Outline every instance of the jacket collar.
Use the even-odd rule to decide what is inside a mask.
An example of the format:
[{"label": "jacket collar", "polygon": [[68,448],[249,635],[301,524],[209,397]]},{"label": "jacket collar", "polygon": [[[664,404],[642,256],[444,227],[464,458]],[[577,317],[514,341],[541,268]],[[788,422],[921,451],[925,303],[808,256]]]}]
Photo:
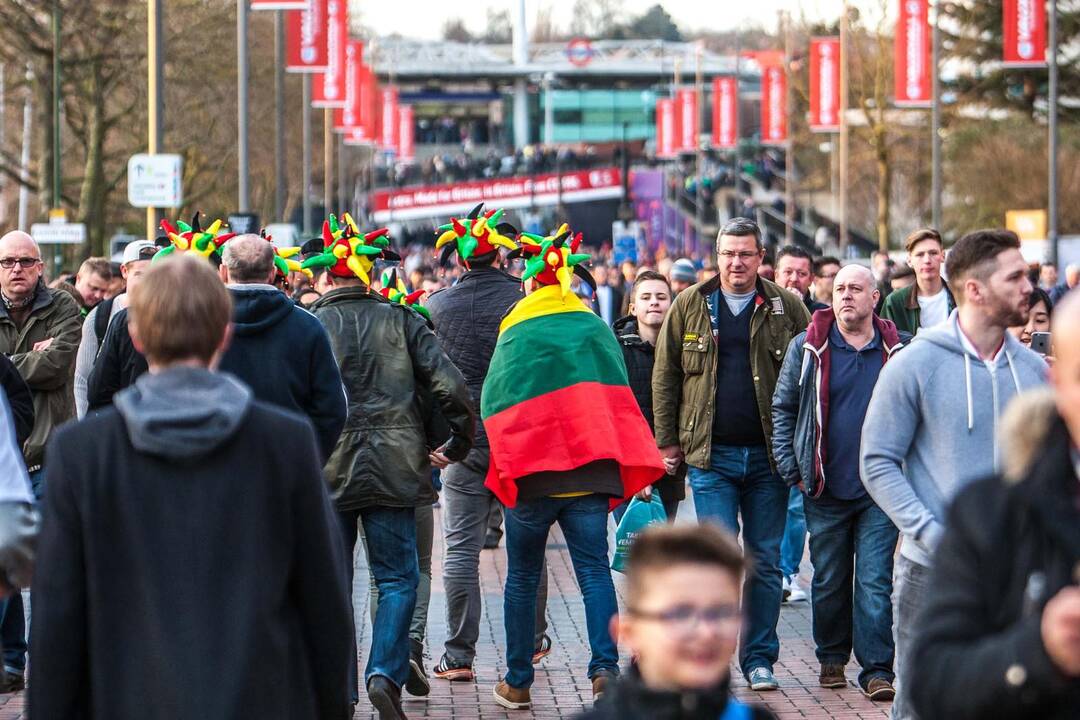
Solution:
[{"label": "jacket collar", "polygon": [[[808,328],[804,347],[810,349],[814,354],[819,356],[827,349],[830,332],[837,319],[831,307],[814,312]],[[880,318],[876,313],[871,317],[875,329],[881,338],[884,352],[887,359],[903,345],[895,324],[890,320]]]},{"label": "jacket collar", "polygon": [[354,300],[364,300],[376,302],[388,302],[379,294],[370,291],[367,286],[360,285],[335,288],[329,291],[311,305],[311,310],[339,302]]},{"label": "jacket collar", "polygon": [[473,267],[461,275],[456,284],[459,285],[468,282],[481,282],[488,281],[494,278],[502,278],[512,280],[520,284],[521,280],[500,268],[492,265],[491,266]]},{"label": "jacket collar", "polygon": [[[778,305],[782,306],[783,300],[781,293],[789,292],[769,281],[758,276],[755,285],[756,294],[755,307],[764,304],[771,309]],[[705,300],[715,292],[720,291],[720,278],[718,273],[712,278],[696,286],[697,293]]]},{"label": "jacket collar", "polygon": [[617,320],[613,324],[613,330],[616,336],[622,345],[632,347],[644,346],[653,347],[648,343],[640,337],[637,318],[631,315],[627,315]]},{"label": "jacket collar", "polygon": [[1032,465],[1025,480],[1020,484],[1028,486],[1019,495],[1027,501],[1033,512],[1045,522],[1047,529],[1068,551],[1075,564],[1080,560],[1080,513],[1077,509],[1076,494],[1077,480],[1071,454],[1071,438],[1063,420],[1056,412],[1042,446],[1042,451]]},{"label": "jacket collar", "polygon": [[655,720],[672,720],[688,718],[718,718],[723,715],[730,700],[730,678],[726,678],[714,687],[702,690],[688,690],[683,692],[660,690],[647,687],[636,668],[632,666],[617,682],[614,687],[611,700],[615,708],[633,708],[639,711],[640,715],[649,717]]},{"label": "jacket collar", "polygon": [[[40,310],[52,304],[54,291],[46,286],[40,277],[35,289],[35,295],[34,300],[30,307],[30,311],[29,315],[33,315]],[[0,301],[0,312],[5,317],[10,319],[10,315],[7,310],[4,304]],[[64,290],[58,290],[54,292],[64,292]]]},{"label": "jacket collar", "polygon": [[[913,311],[919,307],[918,300],[918,283],[916,282],[910,286],[910,290],[907,297],[906,308]],[[947,282],[942,278],[942,285],[947,297],[947,304],[950,311],[955,307],[955,301]]]}]

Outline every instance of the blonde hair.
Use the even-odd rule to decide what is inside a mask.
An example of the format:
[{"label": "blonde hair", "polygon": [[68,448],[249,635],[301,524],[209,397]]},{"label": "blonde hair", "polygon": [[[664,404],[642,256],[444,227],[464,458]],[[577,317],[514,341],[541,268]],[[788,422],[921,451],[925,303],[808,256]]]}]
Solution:
[{"label": "blonde hair", "polygon": [[137,286],[131,291],[128,312],[148,360],[156,364],[167,364],[193,359],[209,363],[220,346],[231,318],[231,299],[226,289],[210,265],[203,259],[183,255],[155,262]]}]

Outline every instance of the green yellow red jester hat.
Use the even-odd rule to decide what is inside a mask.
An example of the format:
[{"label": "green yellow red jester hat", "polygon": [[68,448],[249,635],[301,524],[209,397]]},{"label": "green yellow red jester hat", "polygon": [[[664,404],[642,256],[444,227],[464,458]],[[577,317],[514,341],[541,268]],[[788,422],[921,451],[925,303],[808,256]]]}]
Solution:
[{"label": "green yellow red jester hat", "polygon": [[452,218],[450,222],[439,227],[436,232],[441,233],[435,243],[435,248],[441,265],[448,267],[452,254],[456,251],[461,262],[467,269],[473,261],[487,262],[494,259],[499,247],[512,251],[518,248],[510,236],[516,234],[516,229],[510,224],[501,222],[504,210],[494,210],[483,213],[483,203],[479,203],[464,219]]},{"label": "green yellow red jester hat", "polygon": [[376,260],[401,261],[400,256],[390,249],[389,228],[381,228],[364,234],[360,233],[354,221],[348,213],[343,213],[340,224],[332,213],[324,223],[322,232],[324,248],[322,253],[308,258],[301,265],[302,270],[314,267],[325,267],[330,274],[339,277],[355,276],[370,286],[370,275]]},{"label": "green yellow red jester hat", "polygon": [[522,276],[523,283],[534,278],[540,285],[557,285],[561,287],[563,297],[570,291],[573,276],[576,275],[595,292],[597,284],[584,263],[590,259],[590,255],[577,252],[583,237],[580,232],[573,234],[567,224],[563,223],[553,234],[545,237],[530,233],[521,233],[518,238],[520,245],[519,249],[509,254],[508,259],[519,257],[526,258],[525,271]]},{"label": "green yellow red jester hat", "polygon": [[155,261],[175,253],[192,253],[208,259],[211,254],[219,253],[224,244],[236,235],[235,233],[219,233],[223,225],[220,219],[216,220],[205,230],[201,229],[200,218],[200,212],[196,211],[190,225],[178,220],[176,227],[167,219],[161,219],[160,227],[169,238],[171,244],[158,251],[151,260]]}]

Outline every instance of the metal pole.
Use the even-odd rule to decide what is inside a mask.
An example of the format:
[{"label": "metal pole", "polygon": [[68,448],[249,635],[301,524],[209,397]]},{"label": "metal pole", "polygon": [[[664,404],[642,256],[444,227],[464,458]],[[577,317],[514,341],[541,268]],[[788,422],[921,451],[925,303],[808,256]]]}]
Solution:
[{"label": "metal pole", "polygon": [[[162,138],[161,129],[161,97],[162,57],[161,46],[162,26],[162,0],[150,0],[148,6],[148,154],[153,155],[159,152]],[[146,238],[151,241],[157,236],[158,213],[156,208],[146,208]]]},{"label": "metal pole", "polygon": [[1050,262],[1056,266],[1059,258],[1058,211],[1058,60],[1058,33],[1057,0],[1050,0],[1049,37],[1049,69],[1048,160],[1048,233]]},{"label": "metal pole", "polygon": [[349,210],[347,198],[347,185],[345,159],[346,155],[346,148],[343,141],[343,136],[339,134],[334,134],[334,138],[336,143],[337,157],[337,185],[338,207],[341,212],[345,212]]},{"label": "metal pole", "polygon": [[795,200],[795,174],[793,128],[793,105],[792,74],[791,70],[793,42],[790,14],[785,11],[783,17],[785,40],[786,111],[787,121],[787,134],[785,153],[785,243],[791,245],[794,241]]},{"label": "metal pole", "polygon": [[323,112],[324,119],[323,128],[324,172],[324,204],[325,210],[328,214],[332,211],[333,199],[333,156],[332,109],[326,108]]},{"label": "metal pole", "polygon": [[29,185],[31,177],[29,167],[30,161],[32,136],[33,94],[29,87],[33,76],[28,63],[26,71],[27,87],[23,112],[22,145],[20,161],[20,185],[18,199],[18,229],[25,231],[29,230],[28,216],[30,193]]},{"label": "metal pole", "polygon": [[[696,218],[695,247],[700,246],[705,224],[705,204],[707,195],[704,182],[705,174],[704,168],[705,158],[705,152],[701,142],[700,134],[694,138],[696,146],[697,184],[696,191]],[[704,127],[703,116],[705,101],[703,86],[703,73],[702,60],[703,46],[698,42],[695,55],[695,92],[697,100],[697,119],[699,129]]]},{"label": "metal pole", "polygon": [[284,11],[278,9],[274,14],[274,58],[275,71],[274,86],[275,108],[275,176],[274,219],[283,223],[287,194],[285,132],[285,32]]},{"label": "metal pole", "polygon": [[931,61],[932,83],[931,137],[932,189],[932,227],[940,231],[942,220],[942,166],[940,58],[941,47],[940,22],[942,11],[942,0],[934,0],[934,20],[932,28],[932,57]]},{"label": "metal pole", "polygon": [[736,131],[734,157],[735,161],[735,175],[736,189],[739,185],[741,170],[741,144],[740,140],[742,131],[742,124],[740,96],[741,50],[741,33],[736,33],[735,61],[735,121]]},{"label": "metal pole", "polygon": [[51,204],[54,209],[61,207],[61,143],[60,110],[61,80],[60,74],[61,18],[60,0],[54,0],[52,18],[53,48],[52,66],[53,94],[53,174],[52,200]]},{"label": "metal pole", "polygon": [[[6,143],[6,131],[5,133],[7,114],[6,116],[7,105],[6,84],[6,63],[0,63],[0,148],[5,147]],[[0,226],[6,226],[7,222],[7,204],[0,200]],[[0,178],[0,199],[3,195],[7,184],[7,177]]]},{"label": "metal pole", "polygon": [[237,83],[238,101],[238,212],[245,213],[249,211],[249,159],[248,136],[248,78],[249,74],[248,55],[248,0],[237,0],[237,65],[238,79]]},{"label": "metal pole", "polygon": [[552,92],[551,88],[553,77],[553,73],[546,73],[543,77],[544,99],[544,143],[547,147],[551,147],[554,143],[554,113]]},{"label": "metal pole", "polygon": [[846,1],[843,6],[840,28],[841,32],[840,71],[840,105],[839,170],[839,194],[840,198],[839,243],[842,255],[846,255],[848,239],[848,158],[849,130],[847,116],[849,97],[848,81],[849,27],[848,5]]},{"label": "metal pole", "polygon": [[310,189],[312,165],[312,141],[311,104],[311,75],[305,72],[302,76],[302,167],[301,176],[302,208],[303,216],[301,225],[305,240],[312,235],[311,218],[311,200]]}]

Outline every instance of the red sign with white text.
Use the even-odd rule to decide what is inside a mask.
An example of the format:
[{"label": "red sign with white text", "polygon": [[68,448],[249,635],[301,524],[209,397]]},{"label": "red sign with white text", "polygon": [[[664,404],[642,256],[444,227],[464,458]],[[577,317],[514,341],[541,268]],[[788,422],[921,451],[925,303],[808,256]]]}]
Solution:
[{"label": "red sign with white text", "polygon": [[772,65],[764,68],[762,73],[761,110],[761,144],[766,145],[773,145],[784,144],[787,140],[787,80],[784,68],[779,65]]},{"label": "red sign with white text", "polygon": [[287,38],[286,70],[290,72],[324,72],[328,66],[327,45],[327,0],[311,0],[307,10],[295,10],[287,12]]},{"label": "red sign with white text", "polygon": [[[481,201],[502,208],[517,208],[553,205],[559,200],[560,174],[550,173],[532,177],[526,176],[440,185],[376,191],[371,194],[371,203],[375,222],[444,216],[467,211]],[[622,197],[621,171],[615,167],[561,173],[561,195],[563,203]]]},{"label": "red sign with white text", "polygon": [[361,127],[361,74],[363,51],[363,41],[349,40],[346,46],[345,79],[345,91],[346,101],[344,107],[336,110],[334,128],[338,132],[345,132],[347,128]]},{"label": "red sign with white text", "polygon": [[1008,66],[1037,67],[1046,66],[1046,12],[1044,0],[1003,0],[1003,61]]},{"label": "red sign with white text", "polygon": [[399,109],[398,159],[408,161],[415,159],[414,126],[414,114],[413,107],[409,105],[401,105]]},{"label": "red sign with white text", "polygon": [[840,39],[836,37],[812,38],[810,42],[810,110],[809,125],[812,132],[839,132],[840,125]]},{"label": "red sign with white text", "polygon": [[678,117],[679,134],[677,139],[679,152],[695,152],[698,148],[699,142],[699,123],[698,98],[696,90],[692,88],[680,88],[676,95],[676,110]]},{"label": "red sign with white text", "polygon": [[250,0],[250,10],[306,10],[309,6],[309,0]]},{"label": "red sign with white text", "polygon": [[719,149],[733,149],[737,147],[738,137],[738,88],[737,79],[731,76],[713,78],[712,129],[712,145]]},{"label": "red sign with white text", "polygon": [[390,87],[382,89],[381,94],[380,123],[380,144],[383,149],[396,152],[398,147],[399,124],[400,120],[398,114],[398,89]]},{"label": "red sign with white text", "polygon": [[312,87],[312,106],[318,108],[343,108],[346,103],[346,61],[348,38],[348,13],[346,0],[327,0],[327,54],[328,60],[327,69],[319,76],[315,78]]},{"label": "red sign with white text", "polygon": [[895,34],[894,81],[894,104],[901,107],[929,107],[932,101],[931,29],[928,18],[929,0],[899,0],[899,10]]},{"label": "red sign with white text", "polygon": [[677,117],[675,101],[670,98],[662,98],[657,101],[656,110],[656,153],[658,158],[670,158],[677,156],[677,143],[678,137]]}]

